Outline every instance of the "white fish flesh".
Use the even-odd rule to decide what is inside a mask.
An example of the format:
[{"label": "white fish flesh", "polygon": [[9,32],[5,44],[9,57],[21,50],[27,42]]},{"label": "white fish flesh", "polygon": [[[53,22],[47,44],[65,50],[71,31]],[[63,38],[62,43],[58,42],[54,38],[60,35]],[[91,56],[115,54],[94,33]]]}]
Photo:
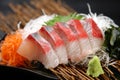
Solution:
[{"label": "white fish flesh", "polygon": [[83,25],[85,30],[86,30],[87,34],[88,34],[91,45],[92,45],[93,53],[95,52],[102,47],[103,41],[104,41],[102,32],[101,31],[97,25],[92,18],[89,18],[83,21],[82,22]]},{"label": "white fish flesh", "polygon": [[87,56],[87,55],[92,53],[92,48],[88,37],[87,33],[84,29],[83,25],[81,24],[80,20],[71,20],[67,22],[67,23],[75,34],[76,34],[79,41],[79,43],[81,50],[81,56],[80,54],[81,60],[85,59],[83,58]]},{"label": "white fish flesh", "polygon": [[53,27],[55,30],[63,40],[66,45],[67,52],[69,60],[74,63],[76,63],[80,61],[80,56],[81,50],[80,52],[79,42],[76,36],[72,30],[71,30],[67,24],[63,23],[55,23],[57,24]]},{"label": "white fish flesh", "polygon": [[47,26],[45,26],[41,28],[39,32],[40,32],[41,36],[43,36],[52,46],[55,51],[55,52],[59,59],[60,64],[67,64],[68,62],[68,58],[66,48],[64,43],[60,36],[57,34],[53,28],[54,27]]},{"label": "white fish flesh", "polygon": [[46,68],[54,68],[59,65],[59,60],[57,56],[51,46],[48,41],[47,41],[42,37],[40,36],[38,32],[30,34],[24,41],[23,41],[18,50],[18,53],[26,58],[31,61],[33,60],[37,60],[42,63],[45,67]]}]

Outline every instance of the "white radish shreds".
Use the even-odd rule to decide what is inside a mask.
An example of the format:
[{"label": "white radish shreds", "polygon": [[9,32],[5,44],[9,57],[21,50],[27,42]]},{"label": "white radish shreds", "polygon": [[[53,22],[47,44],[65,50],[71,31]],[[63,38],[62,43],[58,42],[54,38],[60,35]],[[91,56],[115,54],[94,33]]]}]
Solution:
[{"label": "white radish shreds", "polygon": [[118,25],[116,25],[114,21],[109,17],[105,16],[102,14],[98,15],[95,13],[96,14],[91,13],[91,14],[86,15],[86,18],[91,18],[96,22],[98,26],[101,30],[101,31],[105,32],[107,29],[111,28],[111,25],[115,27],[118,27]]},{"label": "white radish shreds", "polygon": [[103,14],[98,15],[95,13],[94,15],[91,11],[90,14],[80,14],[82,15],[86,18],[84,19],[91,18],[94,20],[101,31],[103,35],[103,37],[104,35],[105,37],[104,32],[110,28],[112,28],[112,26],[117,27],[119,26],[116,24],[115,23],[111,18],[103,15]]},{"label": "white radish shreds", "polygon": [[17,25],[18,30],[22,28],[20,26],[21,24],[21,20]]},{"label": "white radish shreds", "polygon": [[87,67],[88,63],[89,63],[90,59],[92,59],[95,55],[98,56],[103,65],[104,66],[108,66],[110,62],[111,59],[110,58],[108,54],[109,53],[107,53],[104,51],[100,49],[100,51],[99,49],[96,53],[87,55],[85,59],[80,62],[79,65],[83,65],[83,66]]},{"label": "white radish shreds", "polygon": [[109,17],[105,16],[102,14],[98,15],[95,13],[93,14],[92,12],[89,4],[87,4],[88,6],[89,14],[85,16],[87,17],[85,18],[91,18],[96,22],[98,26],[101,30],[103,32],[104,32],[109,28],[111,28],[111,25],[115,27],[118,27],[118,25],[116,25],[114,21]]},{"label": "white radish shreds", "polygon": [[112,24],[114,27],[118,27],[118,25],[116,25],[112,19],[108,17],[101,14],[102,15],[94,16],[93,15],[93,19],[97,24],[102,31],[103,29],[103,32],[107,30],[109,27],[110,29]]},{"label": "white radish shreds", "polygon": [[[33,33],[40,29],[44,24],[45,26],[45,22],[46,22],[54,18],[55,16],[55,14],[51,15],[44,15],[39,17],[35,19],[31,19],[25,26],[24,28],[23,39],[24,39],[31,33]],[[88,14],[81,14],[83,13],[79,14],[84,16],[82,20],[86,18],[91,18],[95,21],[102,32],[103,36],[104,34],[104,32],[109,28],[111,28],[111,25],[115,27],[118,27],[118,25],[116,25],[112,19],[106,16],[102,15],[103,14],[98,15],[95,13],[94,15],[90,10],[90,14],[86,15]]]},{"label": "white radish shreds", "polygon": [[44,23],[54,18],[55,15],[54,14],[52,15],[48,16],[50,15],[44,15],[39,17],[35,19],[31,19],[25,26],[23,30],[24,30],[23,37],[24,40],[28,35],[37,31],[44,25],[46,24]]}]

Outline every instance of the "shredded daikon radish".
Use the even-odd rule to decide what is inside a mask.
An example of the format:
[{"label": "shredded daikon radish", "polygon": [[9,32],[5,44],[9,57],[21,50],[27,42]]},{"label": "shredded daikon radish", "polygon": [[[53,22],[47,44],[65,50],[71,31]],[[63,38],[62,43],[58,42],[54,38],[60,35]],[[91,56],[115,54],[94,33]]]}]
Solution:
[{"label": "shredded daikon radish", "polygon": [[[102,15],[104,14],[97,15],[95,12],[94,14],[92,13],[89,5],[88,6],[89,10],[89,14],[85,14],[79,13],[82,15],[86,18],[92,18],[96,23],[102,32],[103,36],[104,34],[104,32],[109,28],[111,28],[111,25],[115,27],[118,27],[118,25],[116,25],[114,21],[109,17]],[[44,15],[39,17],[35,19],[31,19],[25,26],[23,30],[24,30],[23,36],[24,34],[23,39],[24,39],[31,33],[33,33],[40,29],[42,26],[43,25],[47,25],[44,23],[54,18],[55,14],[51,15]]]},{"label": "shredded daikon radish", "polygon": [[114,21],[109,17],[105,16],[102,14],[101,14],[97,16],[96,12],[95,14],[91,14],[93,15],[89,14],[88,13],[87,18],[92,18],[96,23],[101,30],[103,34],[107,29],[111,28],[111,25],[115,27],[118,27],[118,25],[116,25]]},{"label": "shredded daikon radish", "polygon": [[97,15],[95,12],[94,15],[91,11],[90,5],[88,3],[87,6],[88,4],[89,14],[84,16],[86,16],[86,18],[92,18],[96,23],[101,30],[103,34],[108,28],[111,28],[111,25],[115,27],[118,27],[117,23],[116,25],[115,22],[109,17],[102,15],[104,14]]},{"label": "shredded daikon radish", "polygon": [[44,25],[45,25],[45,21],[46,22],[49,20],[53,19],[55,15],[55,14],[51,15],[50,16],[48,15],[43,15],[35,19],[31,19],[25,26],[23,30],[24,30],[23,35],[23,39],[25,39],[28,35],[37,31]]},{"label": "shredded daikon radish", "polygon": [[99,49],[99,50],[94,53],[95,54],[90,54],[86,56],[87,57],[78,64],[83,65],[87,67],[88,63],[89,63],[90,59],[92,59],[95,55],[99,57],[100,60],[103,64],[103,66],[108,66],[111,60],[111,59],[108,54],[108,53],[101,49]]}]

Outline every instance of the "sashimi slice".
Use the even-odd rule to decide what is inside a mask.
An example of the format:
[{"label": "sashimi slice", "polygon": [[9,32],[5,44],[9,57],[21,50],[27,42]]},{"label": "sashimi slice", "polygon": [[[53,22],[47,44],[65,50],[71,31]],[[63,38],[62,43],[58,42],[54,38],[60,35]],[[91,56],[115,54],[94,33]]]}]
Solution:
[{"label": "sashimi slice", "polygon": [[81,56],[80,54],[81,60],[85,58],[84,57],[88,56],[87,55],[92,53],[92,48],[87,34],[85,30],[84,29],[84,28],[81,23],[80,20],[71,20],[67,22],[67,23],[70,27],[72,31],[76,34],[79,41],[79,43],[81,50]]},{"label": "sashimi slice", "polygon": [[22,36],[23,40],[26,39],[26,38],[29,34],[34,33],[40,29],[41,29],[42,25],[47,25],[44,23],[54,18],[55,16],[55,14],[51,15],[45,15],[47,14],[43,15],[35,19],[31,19],[24,27],[24,29],[23,27],[24,32],[22,32]]},{"label": "sashimi slice", "polygon": [[92,48],[95,53],[98,49],[100,49],[102,45],[104,40],[103,37],[101,30],[99,28],[92,18],[89,18],[82,22],[83,26],[84,24],[84,29],[85,29],[89,37],[90,43],[92,44]]},{"label": "sashimi slice", "polygon": [[67,64],[68,63],[68,59],[65,45],[63,41],[60,37],[55,31],[52,27],[49,27],[45,26],[41,28],[39,32],[40,32],[41,36],[43,36],[52,46],[55,51],[55,52],[59,59],[60,64]]},{"label": "sashimi slice", "polygon": [[23,41],[18,50],[18,53],[24,57],[25,57],[29,60],[32,61],[33,60],[37,60],[42,63],[45,67],[46,68],[56,68],[54,67],[58,66],[59,62],[57,55],[55,54],[50,44],[48,43],[50,42],[48,42],[42,37],[38,34],[38,32],[31,34]]},{"label": "sashimi slice", "polygon": [[75,34],[74,35],[74,31],[73,33],[72,31],[67,24],[63,23],[56,23],[54,27],[55,30],[63,40],[66,45],[67,52],[68,54],[68,58],[69,58],[71,62],[76,63],[80,61],[80,56],[81,50],[80,52],[79,42]]}]

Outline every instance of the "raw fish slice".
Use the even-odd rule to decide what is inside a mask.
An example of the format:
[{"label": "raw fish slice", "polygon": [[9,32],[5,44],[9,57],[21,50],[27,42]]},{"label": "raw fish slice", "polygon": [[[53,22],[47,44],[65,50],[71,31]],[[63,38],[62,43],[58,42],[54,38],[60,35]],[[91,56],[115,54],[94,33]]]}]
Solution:
[{"label": "raw fish slice", "polygon": [[100,49],[102,45],[104,40],[103,37],[102,33],[98,26],[97,25],[94,21],[94,20],[90,18],[88,19],[87,19],[81,23],[84,25],[84,29],[85,29],[89,37],[90,42],[92,45],[93,52],[95,52],[99,49]]},{"label": "raw fish slice", "polygon": [[36,33],[31,34],[23,41],[18,50],[18,53],[23,56],[27,58],[28,60],[32,61],[33,60],[37,60],[41,62],[45,67],[46,68],[56,68],[54,67],[58,66],[59,62],[57,55],[55,54],[50,44],[36,32]]},{"label": "raw fish slice", "polygon": [[81,23],[80,20],[71,20],[66,23],[70,26],[71,29],[76,35],[79,41],[80,49],[81,47],[81,54],[80,57],[81,55],[81,60],[84,59],[85,55],[86,57],[87,55],[92,53],[92,49],[88,36]]},{"label": "raw fish slice", "polygon": [[63,40],[65,42],[68,55],[68,59],[69,58],[71,62],[76,63],[80,61],[80,56],[81,50],[80,52],[79,42],[76,35],[75,35],[73,31],[72,33],[72,31],[67,24],[63,23],[56,23],[56,25],[54,27],[55,30]]},{"label": "raw fish slice", "polygon": [[40,32],[40,33],[52,46],[55,51],[55,52],[59,59],[60,64],[64,64],[68,63],[68,59],[65,45],[63,41],[60,37],[55,31],[52,27],[47,27],[45,26],[41,28],[39,32]]}]

